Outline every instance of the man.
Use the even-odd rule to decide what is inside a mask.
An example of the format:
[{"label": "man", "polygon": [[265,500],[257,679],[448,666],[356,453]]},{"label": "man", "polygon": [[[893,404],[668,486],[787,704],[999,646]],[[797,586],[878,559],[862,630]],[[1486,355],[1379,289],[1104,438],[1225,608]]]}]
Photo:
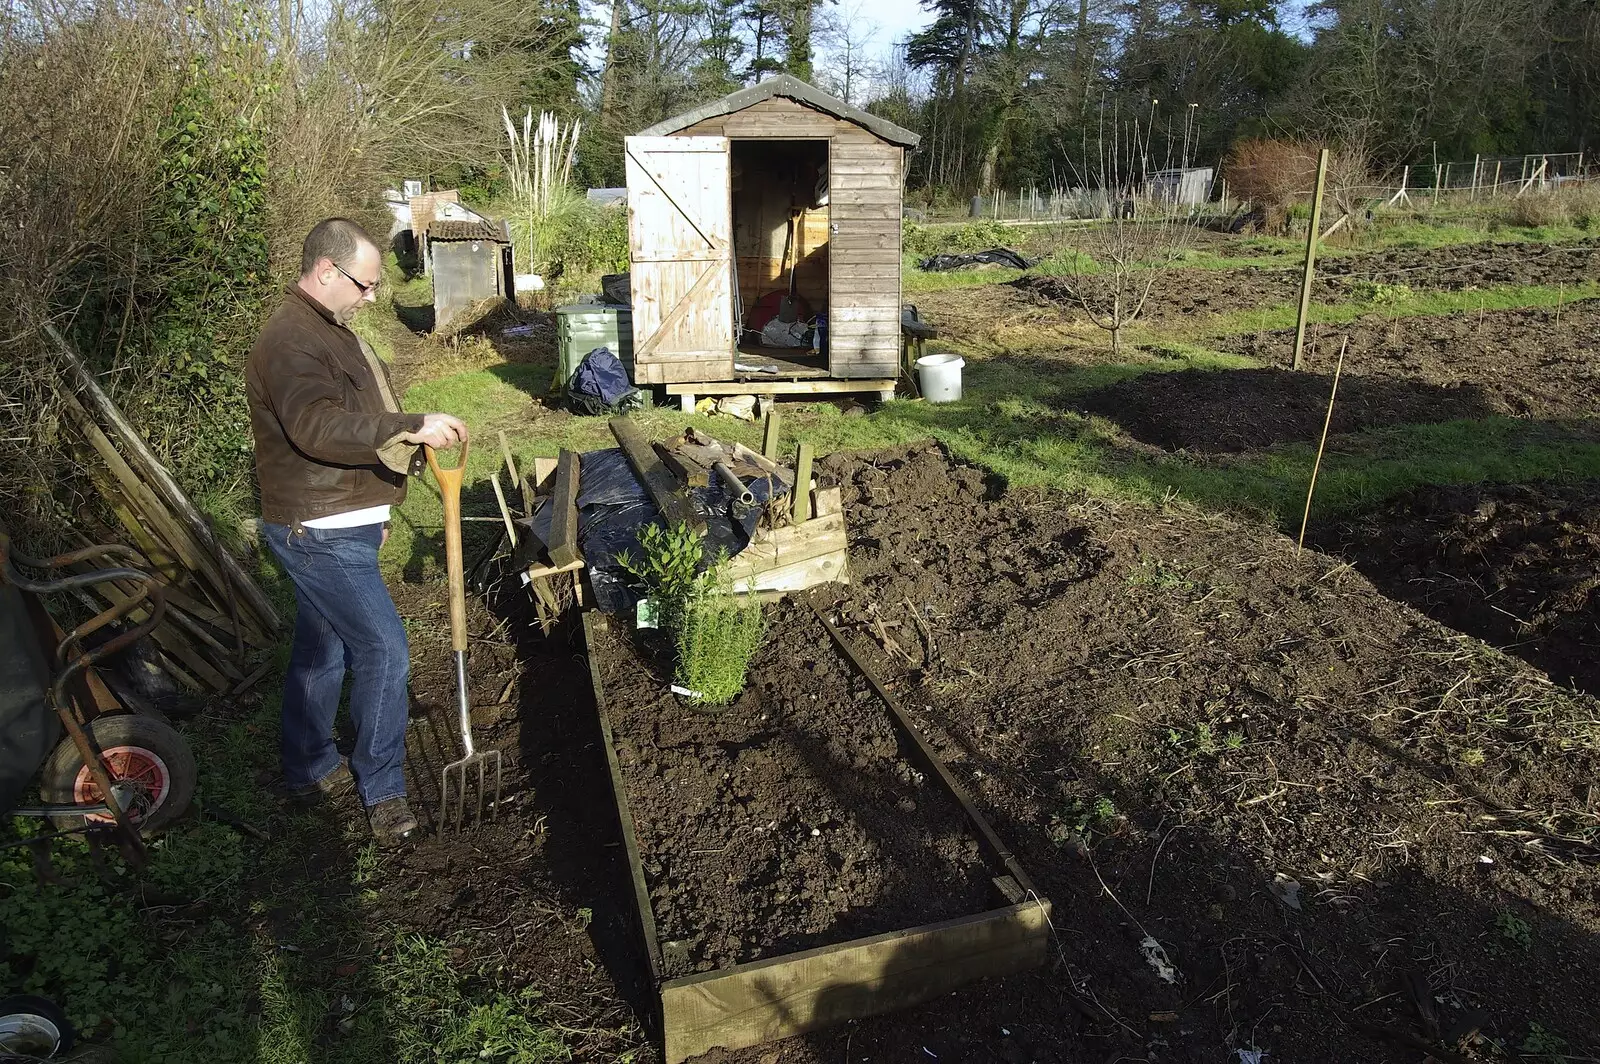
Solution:
[{"label": "man", "polygon": [[[448,413],[405,414],[395,401],[386,368],[349,326],[359,308],[375,298],[382,268],[379,249],[358,223],[335,217],[316,224],[304,241],[300,280],[291,286],[250,352],[246,374],[265,536],[294,583],[298,608],[282,707],[282,794],[307,802],[358,790],[374,834],[384,844],[398,843],[416,831],[403,776],[409,661],[406,634],[377,567],[378,548],[386,539],[390,509],[405,498],[407,475],[419,475],[424,465],[420,444],[442,449],[467,440],[466,426]],[[331,739],[346,670],[352,675],[350,710],[357,737],[348,766]]]}]

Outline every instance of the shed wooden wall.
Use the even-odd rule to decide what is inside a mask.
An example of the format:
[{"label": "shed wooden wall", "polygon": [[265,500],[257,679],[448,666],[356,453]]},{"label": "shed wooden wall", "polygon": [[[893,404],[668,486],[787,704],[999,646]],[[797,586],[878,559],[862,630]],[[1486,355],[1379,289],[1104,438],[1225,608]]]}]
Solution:
[{"label": "shed wooden wall", "polygon": [[434,287],[435,330],[447,326],[453,317],[481,300],[506,295],[502,271],[502,245],[494,242],[457,240],[445,241],[430,241]]},{"label": "shed wooden wall", "polygon": [[831,141],[829,177],[831,234],[828,249],[831,294],[827,302],[829,365],[833,377],[892,377],[898,373],[901,293],[901,226],[904,149],[882,140],[864,128],[783,97],[774,97],[732,114],[713,117],[682,130],[678,135],[710,135],[741,139],[786,139],[824,138]]}]

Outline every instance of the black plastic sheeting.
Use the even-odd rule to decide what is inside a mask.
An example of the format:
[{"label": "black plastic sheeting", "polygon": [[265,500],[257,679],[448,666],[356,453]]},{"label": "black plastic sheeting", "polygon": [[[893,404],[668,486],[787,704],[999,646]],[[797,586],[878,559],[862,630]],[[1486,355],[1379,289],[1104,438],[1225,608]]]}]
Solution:
[{"label": "black plastic sheeting", "polygon": [[[641,552],[639,537],[646,525],[663,523],[662,516],[619,447],[583,453],[579,459],[581,472],[578,505],[578,542],[598,607],[609,613],[631,612],[641,595],[616,560],[624,551],[638,558]],[[757,504],[736,518],[732,512],[733,498],[719,477],[713,477],[710,486],[690,489],[689,495],[695,509],[706,521],[704,569],[722,552],[732,558],[747,548],[766,503],[789,494],[791,483],[776,474],[745,481]],[[549,544],[554,509],[547,498],[530,517],[515,522],[530,531],[540,544]],[[525,535],[520,538],[515,564],[520,570],[533,563],[538,547]]]},{"label": "black plastic sheeting", "polygon": [[997,248],[967,254],[937,254],[921,260],[918,264],[919,269],[926,272],[943,272],[980,264],[992,264],[1021,269],[1030,268],[1035,262],[1008,248]]}]

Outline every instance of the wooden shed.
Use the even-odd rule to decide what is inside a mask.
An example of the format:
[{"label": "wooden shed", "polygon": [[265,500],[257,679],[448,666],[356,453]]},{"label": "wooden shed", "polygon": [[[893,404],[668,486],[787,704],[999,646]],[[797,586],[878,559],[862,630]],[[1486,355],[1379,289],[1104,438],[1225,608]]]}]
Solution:
[{"label": "wooden shed", "polygon": [[511,259],[512,244],[507,223],[433,220],[427,227],[424,249],[434,287],[435,330],[446,327],[457,314],[486,299],[512,298]]},{"label": "wooden shed", "polygon": [[[899,367],[901,300],[901,221],[906,150],[916,147],[919,136],[784,74],[659,123],[625,140],[636,384],[665,384],[670,394],[892,392]],[[824,320],[820,349],[773,346],[751,325],[756,307],[788,294],[793,287],[802,320]]]}]

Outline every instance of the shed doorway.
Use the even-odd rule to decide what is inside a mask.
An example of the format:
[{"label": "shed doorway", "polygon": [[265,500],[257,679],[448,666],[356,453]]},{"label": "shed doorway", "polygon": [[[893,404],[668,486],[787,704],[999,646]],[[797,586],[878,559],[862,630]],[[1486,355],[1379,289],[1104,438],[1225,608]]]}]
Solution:
[{"label": "shed doorway", "polygon": [[736,272],[736,375],[767,373],[785,377],[830,376],[826,342],[830,284],[829,245],[831,219],[828,178],[829,140],[804,140],[731,139],[731,210]]}]

